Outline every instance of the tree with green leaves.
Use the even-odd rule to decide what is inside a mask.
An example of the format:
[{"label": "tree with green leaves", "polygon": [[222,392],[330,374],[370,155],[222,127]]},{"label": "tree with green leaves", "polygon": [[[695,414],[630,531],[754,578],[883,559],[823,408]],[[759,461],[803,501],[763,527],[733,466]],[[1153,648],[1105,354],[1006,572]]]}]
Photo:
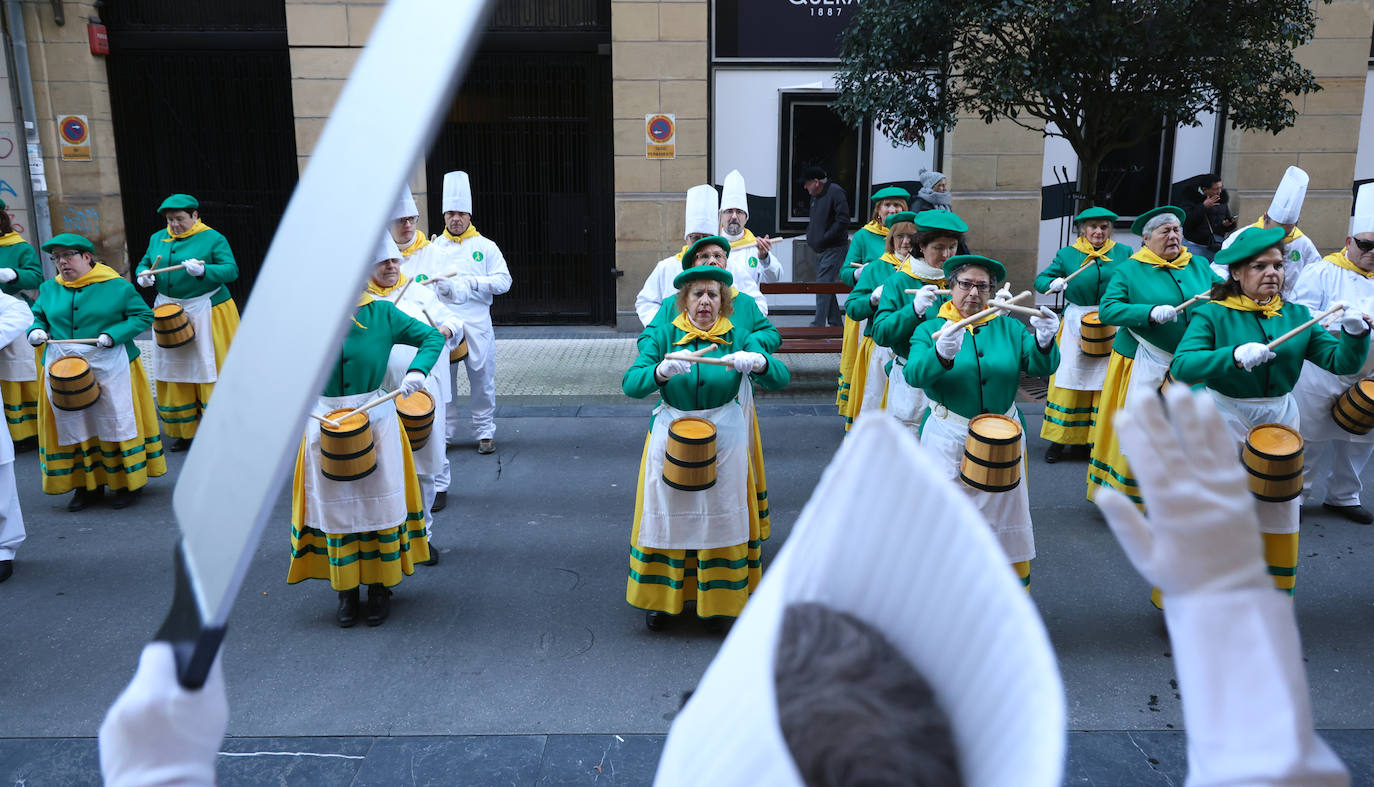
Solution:
[{"label": "tree with green leaves", "polygon": [[1322,89],[1311,72],[1294,61],[1294,49],[1312,39],[1318,15],[1310,0],[863,0],[845,34],[835,110],[856,126],[871,119],[890,138],[906,145],[954,127],[960,114],[978,116],[986,123],[1004,119],[1033,130],[1065,138],[1080,158],[1078,188],[1092,205],[1099,196],[1097,171],[1107,153],[1136,145],[1160,129],[1160,118],[1182,125],[1199,125],[1198,114],[1224,108],[1232,128],[1278,132],[1292,125],[1297,115],[1292,98]]}]

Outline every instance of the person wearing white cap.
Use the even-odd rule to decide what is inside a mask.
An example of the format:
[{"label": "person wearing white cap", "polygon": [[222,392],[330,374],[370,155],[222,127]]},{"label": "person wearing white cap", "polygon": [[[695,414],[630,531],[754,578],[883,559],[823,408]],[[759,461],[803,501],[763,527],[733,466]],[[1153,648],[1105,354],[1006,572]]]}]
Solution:
[{"label": "person wearing white cap", "polygon": [[[0,582],[7,580],[13,574],[13,562],[18,546],[27,538],[13,470],[15,453],[12,439],[8,430],[0,429]],[[16,340],[24,338],[33,320],[32,313],[27,304],[20,298],[0,292],[0,347],[7,346]]]},{"label": "person wearing white cap", "polygon": [[[1323,507],[1361,525],[1374,524],[1374,514],[1361,504],[1362,473],[1374,452],[1374,433],[1354,434],[1338,426],[1331,416],[1334,403],[1347,389],[1374,373],[1374,356],[1370,356],[1357,373],[1342,376],[1334,375],[1310,362],[1305,363],[1293,393],[1301,415],[1301,431],[1305,440],[1305,486],[1310,486],[1312,479],[1327,479]],[[1360,186],[1356,201],[1355,214],[1343,249],[1306,268],[1291,298],[1317,313],[1322,313],[1339,301],[1351,304],[1367,313],[1374,312],[1374,182]],[[1339,330],[1338,323],[1333,321],[1328,330]]]},{"label": "person wearing white cap", "polygon": [[[1246,228],[1253,227],[1270,228],[1281,225],[1287,233],[1284,239],[1284,273],[1285,283],[1281,295],[1286,298],[1290,297],[1306,266],[1320,261],[1322,257],[1314,243],[1297,226],[1308,187],[1309,177],[1305,171],[1295,166],[1289,166],[1285,172],[1268,208],[1262,217],[1251,224],[1239,228],[1225,239],[1222,249],[1229,247]],[[1214,263],[1212,267],[1219,277],[1225,279],[1227,275],[1226,267]]]},{"label": "person wearing white cap", "polygon": [[[402,254],[390,235],[384,235],[375,254],[376,262],[365,292],[373,297],[390,301],[410,317],[435,327],[444,335],[447,350],[454,349],[464,336],[462,321],[438,299],[430,287],[413,286],[415,281],[401,272]],[[430,557],[426,565],[436,565],[440,556],[434,540],[434,504],[437,493],[436,478],[442,473],[447,481],[447,462],[444,442],[437,437],[445,432],[445,402],[452,398],[448,353],[442,352],[425,379],[423,389],[434,409],[434,419],[430,428],[431,436],[420,448],[414,449],[414,461],[423,503],[427,538],[430,544]],[[417,353],[413,347],[402,344],[393,346],[388,363],[384,385],[392,390],[401,386]]]},{"label": "person wearing white cap", "polygon": [[[430,270],[414,272],[435,279],[433,286],[440,299],[451,306],[463,322],[469,351],[464,363],[471,390],[470,401],[472,425],[478,453],[489,454],[495,452],[495,386],[496,348],[490,310],[494,297],[509,291],[513,280],[498,245],[478,232],[472,222],[472,196],[467,172],[457,171],[444,175],[442,202],[445,230],[434,242],[437,260],[427,261]],[[457,402],[451,396],[447,406],[446,438],[450,445],[455,443],[458,418]]]},{"label": "person wearing white cap", "polygon": [[767,236],[758,239],[746,226],[749,215],[744,177],[738,170],[732,170],[725,178],[720,202],[719,233],[732,242],[728,266],[738,282],[742,274],[750,278],[756,283],[770,283],[780,281],[783,272],[782,265],[769,252],[774,239]]},{"label": "person wearing white cap", "polygon": [[393,210],[389,230],[391,238],[397,246],[405,263],[411,263],[420,259],[417,255],[435,252],[429,240],[419,228],[419,211],[409,187],[403,186],[396,206]]}]

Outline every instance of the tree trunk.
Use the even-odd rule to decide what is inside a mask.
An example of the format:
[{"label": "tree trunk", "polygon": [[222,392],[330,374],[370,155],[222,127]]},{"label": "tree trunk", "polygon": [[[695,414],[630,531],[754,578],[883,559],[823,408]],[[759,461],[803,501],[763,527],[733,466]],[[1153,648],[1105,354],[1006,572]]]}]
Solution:
[{"label": "tree trunk", "polygon": [[1078,190],[1084,196],[1078,210],[1096,206],[1098,175],[1103,154],[1097,152],[1093,150],[1078,150],[1079,157]]}]

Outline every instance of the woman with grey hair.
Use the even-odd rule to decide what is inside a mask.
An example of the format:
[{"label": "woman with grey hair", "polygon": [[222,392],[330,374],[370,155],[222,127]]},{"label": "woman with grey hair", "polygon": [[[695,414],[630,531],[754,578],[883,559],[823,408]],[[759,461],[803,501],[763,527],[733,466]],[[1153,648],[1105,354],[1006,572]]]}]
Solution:
[{"label": "woman with grey hair", "polygon": [[911,203],[911,211],[917,213],[927,210],[951,210],[951,204],[948,186],[948,179],[943,173],[931,170],[920,173],[919,178],[922,185],[918,193]]}]

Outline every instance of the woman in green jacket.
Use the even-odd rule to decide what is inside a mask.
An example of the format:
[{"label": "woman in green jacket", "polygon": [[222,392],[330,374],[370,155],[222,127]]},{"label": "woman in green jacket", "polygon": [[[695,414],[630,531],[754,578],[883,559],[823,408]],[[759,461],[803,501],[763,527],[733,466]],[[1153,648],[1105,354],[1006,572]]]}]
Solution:
[{"label": "woman in green jacket", "polygon": [[[657,392],[661,397],[641,462],[632,535],[626,597],[630,605],[645,610],[648,628],[659,631],[690,602],[695,602],[695,615],[712,622],[737,617],[761,577],[761,536],[757,512],[750,500],[753,491],[748,446],[748,423],[737,399],[748,375],[767,389],[781,389],[789,380],[788,369],[731,322],[732,304],[726,294],[733,281],[729,271],[710,265],[689,268],[675,278],[679,314],[670,322],[656,322],[643,331],[638,342],[639,355],[621,380],[625,394],[640,399]],[[715,430],[715,481],[709,488],[692,491],[676,488],[663,479],[669,429],[675,420],[689,417],[709,421]],[[692,363],[667,357],[672,353],[696,351],[726,363],[720,364]]]},{"label": "woman in green jacket", "polygon": [[[904,189],[894,186],[881,189],[870,197],[874,207],[870,222],[855,232],[851,238],[845,262],[839,273],[840,281],[853,288],[865,265],[880,258],[888,251],[885,240],[889,232],[886,219],[895,214],[907,210],[910,193]],[[856,353],[863,336],[869,335],[862,322],[845,315],[839,381],[836,402],[843,417],[848,401]],[[846,416],[846,427],[853,420]]]},{"label": "woman in green jacket", "polygon": [[[29,450],[36,445],[38,430],[38,404],[41,381],[37,371],[37,354],[22,337],[13,343],[0,349],[0,396],[3,400],[6,424],[17,451]],[[0,291],[18,297],[27,304],[32,303],[24,291],[37,290],[44,280],[44,273],[37,252],[15,231],[5,203],[0,200]]]},{"label": "woman in green jacket", "polygon": [[[1216,263],[1227,267],[1228,279],[1212,288],[1211,302],[1197,309],[1175,352],[1170,372],[1176,380],[1189,384],[1204,383],[1237,443],[1244,443],[1252,427],[1273,423],[1299,429],[1299,409],[1292,392],[1306,361],[1339,376],[1359,371],[1368,353],[1370,318],[1352,307],[1337,318],[1341,332],[1339,339],[1318,323],[1271,350],[1267,343],[1312,319],[1307,307],[1281,298],[1285,275],[1282,227],[1245,229],[1228,247],[1217,254]],[[1281,503],[1256,500],[1266,559],[1276,587],[1292,595],[1298,558],[1299,498]]]},{"label": "woman in green jacket", "polygon": [[[51,255],[59,275],[41,285],[33,307],[34,323],[28,335],[29,344],[42,347],[42,360],[47,370],[47,384],[40,389],[39,426],[39,456],[45,494],[61,494],[75,489],[67,510],[80,511],[101,497],[107,484],[115,491],[114,509],[129,506],[151,477],[164,475],[166,466],[151,393],[134,338],[151,326],[154,316],[132,285],[109,267],[94,260],[92,242],[81,236],[64,232],[44,244],[43,250]],[[68,356],[79,356],[88,363],[100,395],[87,407],[70,410],[52,406],[52,365]]]}]

